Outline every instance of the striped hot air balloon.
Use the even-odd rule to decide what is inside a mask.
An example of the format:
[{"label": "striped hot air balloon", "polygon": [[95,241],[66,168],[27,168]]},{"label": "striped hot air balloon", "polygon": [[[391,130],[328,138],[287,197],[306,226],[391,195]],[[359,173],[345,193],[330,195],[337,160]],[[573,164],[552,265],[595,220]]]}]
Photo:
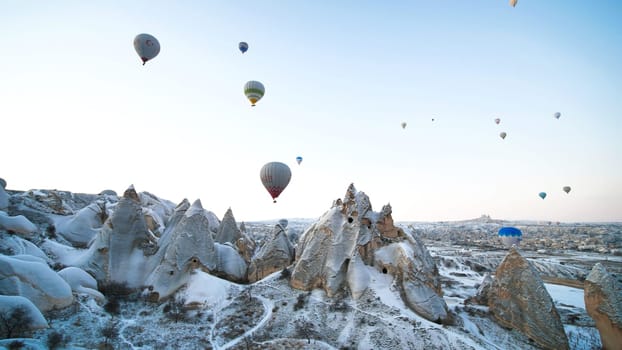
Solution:
[{"label": "striped hot air balloon", "polygon": [[518,228],[512,227],[503,227],[499,230],[498,235],[505,246],[509,248],[515,245],[519,245],[522,239],[522,232]]},{"label": "striped hot air balloon", "polygon": [[249,100],[253,106],[264,96],[265,90],[263,84],[257,81],[248,81],[244,87],[244,93]]},{"label": "striped hot air balloon", "polygon": [[133,45],[137,53],[141,59],[144,65],[148,61],[154,58],[159,54],[160,50],[160,45],[157,39],[151,35],[143,33],[144,34],[138,34],[134,39]]},{"label": "striped hot air balloon", "polygon": [[271,162],[266,164],[261,168],[260,177],[262,183],[273,199],[273,202],[276,203],[276,199],[289,184],[291,177],[291,170],[286,164],[279,162]]}]

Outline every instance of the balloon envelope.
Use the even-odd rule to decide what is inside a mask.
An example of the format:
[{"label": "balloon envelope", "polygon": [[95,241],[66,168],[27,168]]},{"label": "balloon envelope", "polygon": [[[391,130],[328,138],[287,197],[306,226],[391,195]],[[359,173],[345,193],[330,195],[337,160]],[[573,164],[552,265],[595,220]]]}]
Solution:
[{"label": "balloon envelope", "polygon": [[248,49],[248,44],[245,42],[240,42],[239,45],[239,50],[243,53],[245,53]]},{"label": "balloon envelope", "polygon": [[143,33],[136,36],[133,43],[135,49],[142,61],[143,65],[148,61],[154,58],[159,54],[160,50],[160,45],[157,39],[151,35]]},{"label": "balloon envelope", "polygon": [[299,165],[300,165],[303,159],[301,156],[297,156],[299,157],[296,157],[296,160]]},{"label": "balloon envelope", "polygon": [[500,122],[500,118],[497,118],[494,120],[496,124],[499,124]]},{"label": "balloon envelope", "polygon": [[509,3],[512,7],[515,7],[516,5],[518,0],[510,0]]},{"label": "balloon envelope", "polygon": [[503,227],[499,230],[498,234],[505,246],[509,248],[513,245],[519,245],[522,239],[522,232],[518,228],[512,227]]},{"label": "balloon envelope", "polygon": [[279,162],[270,162],[263,166],[260,171],[260,178],[262,183],[273,199],[274,203],[276,203],[276,199],[287,186],[289,184],[291,177],[291,170],[286,164]]},{"label": "balloon envelope", "polygon": [[263,84],[257,81],[248,81],[244,87],[244,93],[254,107],[256,102],[260,100],[264,96],[265,92],[265,88],[264,88]]},{"label": "balloon envelope", "polygon": [[540,198],[545,199],[547,195],[545,192],[541,192],[538,194]]},{"label": "balloon envelope", "polygon": [[556,112],[554,115],[555,118],[558,119],[561,117],[561,113],[560,112]]},{"label": "balloon envelope", "polygon": [[563,189],[564,192],[569,193],[571,191],[571,187],[569,186],[564,186]]},{"label": "balloon envelope", "polygon": [[502,132],[498,135],[503,139],[506,139],[504,138],[508,135],[507,134],[506,132]]}]

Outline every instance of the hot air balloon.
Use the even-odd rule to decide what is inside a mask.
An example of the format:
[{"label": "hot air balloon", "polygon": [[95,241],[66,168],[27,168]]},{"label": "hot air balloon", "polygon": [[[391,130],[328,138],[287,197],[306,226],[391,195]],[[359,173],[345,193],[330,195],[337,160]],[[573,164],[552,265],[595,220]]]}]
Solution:
[{"label": "hot air balloon", "polygon": [[545,192],[541,192],[537,195],[540,195],[538,196],[544,200],[546,198],[547,194]]},{"label": "hot air balloon", "polygon": [[515,245],[519,245],[522,239],[522,232],[518,228],[512,227],[503,227],[498,231],[498,235],[501,239],[505,246],[509,248]]},{"label": "hot air balloon", "polygon": [[157,39],[151,35],[142,33],[136,36],[133,43],[135,49],[137,53],[141,59],[144,65],[148,61],[154,58],[159,54],[160,50],[160,45]]},{"label": "hot air balloon", "polygon": [[401,125],[402,129],[405,129],[407,125],[407,123],[406,122],[402,122]]},{"label": "hot air balloon", "polygon": [[516,5],[518,0],[510,0],[509,3],[512,7],[515,7]]},{"label": "hot air balloon", "polygon": [[564,192],[569,193],[571,191],[571,187],[569,186],[564,186],[563,189]]},{"label": "hot air balloon", "polygon": [[248,49],[248,44],[245,42],[240,42],[239,45],[239,50],[244,54]]},{"label": "hot air balloon", "polygon": [[303,159],[301,156],[297,156],[296,159],[297,163],[300,165]]},{"label": "hot air balloon", "polygon": [[263,84],[257,81],[248,81],[244,87],[244,93],[249,100],[253,106],[264,96],[265,90]]},{"label": "hot air balloon", "polygon": [[503,139],[506,139],[504,138],[508,135],[507,134],[506,132],[502,132],[498,135]]},{"label": "hot air balloon", "polygon": [[561,113],[560,112],[556,112],[555,114],[554,112],[554,116],[557,120],[558,119],[561,117]]},{"label": "hot air balloon", "polygon": [[500,118],[497,118],[493,120],[496,122],[494,123],[499,124],[500,122]]},{"label": "hot air balloon", "polygon": [[279,162],[270,162],[263,166],[260,171],[260,178],[262,183],[273,199],[273,202],[276,203],[276,199],[287,186],[289,184],[291,177],[291,173],[290,169],[286,164]]},{"label": "hot air balloon", "polygon": [[432,118],[431,121],[434,122],[435,120],[435,118]]}]

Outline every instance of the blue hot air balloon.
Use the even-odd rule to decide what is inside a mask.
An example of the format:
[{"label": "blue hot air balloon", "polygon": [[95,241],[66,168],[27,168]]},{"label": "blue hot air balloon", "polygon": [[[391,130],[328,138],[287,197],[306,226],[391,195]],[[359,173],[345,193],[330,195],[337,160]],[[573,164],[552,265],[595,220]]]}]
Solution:
[{"label": "blue hot air balloon", "polygon": [[510,247],[514,245],[519,245],[522,238],[522,232],[518,228],[512,227],[503,227],[498,231],[498,235],[505,246]]},{"label": "blue hot air balloon", "polygon": [[297,156],[296,159],[297,163],[300,165],[303,159],[301,156]]},{"label": "blue hot air balloon", "polygon": [[547,195],[546,192],[540,192],[539,195],[540,198],[545,199]]},{"label": "blue hot air balloon", "polygon": [[244,54],[248,49],[248,44],[245,42],[240,42],[239,45],[239,50]]}]

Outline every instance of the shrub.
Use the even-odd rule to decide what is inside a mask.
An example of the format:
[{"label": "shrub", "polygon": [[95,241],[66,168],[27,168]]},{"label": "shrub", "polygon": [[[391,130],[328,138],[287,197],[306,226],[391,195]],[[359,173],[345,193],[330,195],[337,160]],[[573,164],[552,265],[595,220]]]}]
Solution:
[{"label": "shrub", "polygon": [[109,282],[104,282],[99,284],[98,288],[101,293],[108,297],[115,297],[119,299],[123,299],[123,298],[127,299],[134,291],[133,289],[128,287],[126,282],[107,281]]},{"label": "shrub", "polygon": [[7,312],[0,313],[0,335],[3,339],[10,338],[25,337],[30,329],[30,325],[33,321],[29,315],[25,306],[19,306]]},{"label": "shrub", "polygon": [[16,350],[21,349],[23,348],[25,344],[23,341],[19,340],[14,340],[8,344],[8,349],[11,350]]},{"label": "shrub", "polygon": [[120,312],[120,304],[119,300],[115,297],[111,297],[108,301],[104,306],[104,310],[110,314],[113,315],[118,315]]},{"label": "shrub", "polygon": [[52,350],[61,347],[65,347],[68,342],[70,341],[70,337],[68,335],[64,335],[56,331],[54,331],[48,335],[47,340],[47,344],[48,348]]},{"label": "shrub", "polygon": [[300,293],[297,298],[297,300],[293,307],[294,311],[297,311],[305,306],[306,301],[306,297],[305,293]]},{"label": "shrub", "polygon": [[119,333],[118,323],[111,321],[109,321],[100,331],[101,334],[104,338],[104,344],[107,349],[108,346],[110,341],[114,341],[118,337]]},{"label": "shrub", "polygon": [[168,303],[163,310],[166,314],[167,317],[175,322],[184,321],[187,319],[187,315],[185,305],[185,299],[179,299],[171,298]]},{"label": "shrub", "polygon": [[279,279],[284,279],[289,280],[291,276],[291,271],[285,267],[281,272],[280,276],[279,274]]}]

